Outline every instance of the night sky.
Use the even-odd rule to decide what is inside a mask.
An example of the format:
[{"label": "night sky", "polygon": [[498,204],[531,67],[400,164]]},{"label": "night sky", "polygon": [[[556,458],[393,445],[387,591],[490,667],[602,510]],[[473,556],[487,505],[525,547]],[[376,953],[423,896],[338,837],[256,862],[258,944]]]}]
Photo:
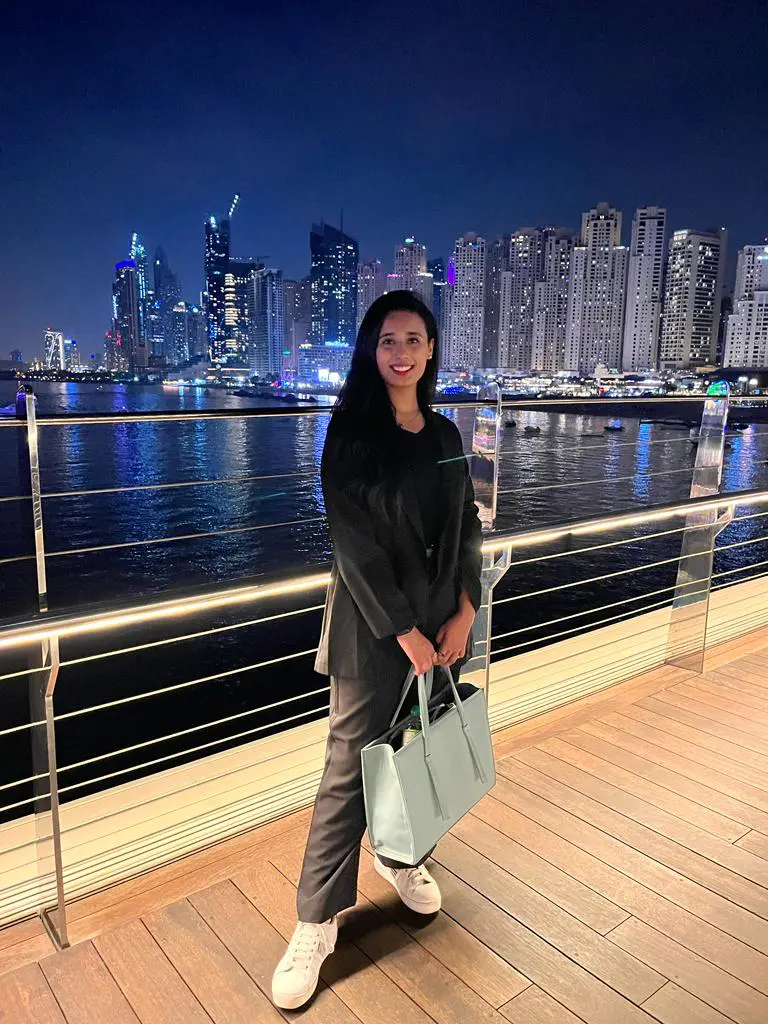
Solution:
[{"label": "night sky", "polygon": [[78,339],[82,353],[99,352],[110,315],[113,264],[127,257],[131,231],[140,231],[151,253],[162,244],[187,299],[196,300],[202,284],[203,219],[225,211],[235,190],[243,195],[232,225],[234,255],[260,257],[294,277],[308,273],[308,232],[312,219],[337,223],[343,206],[345,228],[360,241],[361,259],[382,258],[389,269],[395,244],[408,233],[427,244],[430,256],[449,255],[455,235],[472,229],[487,236],[529,224],[556,223],[579,228],[581,211],[604,199],[624,210],[624,242],[637,204],[666,205],[670,228],[728,226],[731,261],[738,246],[761,241],[768,230],[768,17],[764,3],[614,2],[445,2],[425,4],[210,2],[136,3],[15,4],[0,23],[0,210],[0,360],[18,345],[28,358],[42,352],[42,330],[49,324]]}]

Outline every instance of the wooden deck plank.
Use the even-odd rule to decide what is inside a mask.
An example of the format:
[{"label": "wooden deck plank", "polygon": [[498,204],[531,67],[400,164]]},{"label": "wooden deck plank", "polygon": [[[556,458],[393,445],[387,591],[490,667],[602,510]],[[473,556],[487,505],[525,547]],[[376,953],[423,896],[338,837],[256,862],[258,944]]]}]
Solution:
[{"label": "wooden deck plank", "polygon": [[[519,809],[581,848],[680,905],[693,898],[708,910],[699,915],[717,924],[720,929],[768,954],[768,922],[723,895],[716,887],[724,888],[720,879],[721,869],[663,838],[647,831],[612,812],[604,815],[604,809],[554,780],[520,764],[508,777],[518,788],[512,797]],[[508,798],[504,785],[498,784],[495,793],[505,802]],[[756,905],[765,912],[765,902],[762,898]],[[698,873],[701,879],[690,878]]]},{"label": "wooden deck plank", "polygon": [[[475,1020],[483,1024],[503,1024],[503,1018],[490,1004],[465,984],[463,980],[435,958],[364,896],[360,896],[356,907],[343,916],[344,941],[352,942],[438,1024],[463,1024],[468,1020]],[[277,852],[271,861],[294,885],[298,884],[301,868],[303,849],[294,846]],[[425,929],[430,926],[425,920]]]},{"label": "wooden deck plank", "polygon": [[476,1021],[480,1024],[504,1024],[502,1015],[420,945],[372,904],[362,898],[357,906],[345,915],[345,937],[359,948],[432,1019],[440,1024],[463,1024],[467,1021]]},{"label": "wooden deck plank", "polygon": [[582,698],[574,702],[550,710],[532,719],[515,724],[494,737],[497,757],[502,758],[515,750],[567,729],[578,727],[580,723],[597,715],[621,709],[634,703],[642,697],[654,694],[675,683],[691,677],[692,673],[678,667],[665,665],[648,673]]},{"label": "wooden deck plank", "polygon": [[697,688],[716,695],[724,695],[731,699],[737,704],[755,708],[759,710],[768,710],[768,679],[762,684],[751,683],[742,669],[738,677],[731,676],[723,670],[719,670],[698,679],[696,683]]},{"label": "wooden deck plank", "polygon": [[109,929],[175,902],[190,893],[229,877],[240,866],[261,855],[276,838],[307,825],[310,811],[304,810],[218,844],[74,902],[69,909],[68,915],[70,940],[73,945]]},{"label": "wooden deck plank", "polygon": [[522,925],[484,896],[439,864],[435,864],[432,870],[444,896],[446,912],[511,963],[534,983],[588,1024],[651,1024],[652,1020],[646,1013]]},{"label": "wooden deck plank", "polygon": [[38,964],[30,964],[0,979],[0,1024],[67,1024],[55,998]]},{"label": "wooden deck plank", "polygon": [[[337,953],[326,963],[319,992],[302,1016],[314,1024],[497,1024],[502,1020],[546,1024],[766,1024],[768,999],[768,627],[759,636],[720,646],[702,676],[667,666],[505,731],[496,738],[500,757],[498,787],[439,846],[433,871],[444,892],[445,910],[428,924],[404,908],[362,853],[359,907],[345,915]],[[75,902],[69,907],[70,935],[78,945],[35,966],[18,967],[51,952],[50,940],[37,919],[0,933],[0,1018],[15,1024],[229,1024],[290,1019],[269,1001],[271,974],[295,925],[295,880],[310,811],[305,811]]]},{"label": "wooden deck plank", "polygon": [[762,653],[768,645],[768,628],[761,627],[747,634],[738,636],[708,649],[705,654],[705,671],[722,664],[739,660],[751,653]]},{"label": "wooden deck plank", "polygon": [[501,1013],[513,1024],[582,1024],[582,1019],[576,1016],[541,989],[535,986],[530,986],[526,991],[509,1002],[501,1008]]},{"label": "wooden deck plank", "polygon": [[[766,887],[768,883],[768,870],[761,860],[633,796],[538,748],[532,748],[516,754],[520,762],[563,784],[589,801],[588,808],[593,818],[608,820],[624,833],[633,836],[633,842],[646,852],[656,851],[675,858],[677,862],[699,873],[703,872],[718,883],[716,887],[723,895],[738,893],[743,906],[765,914]],[[502,762],[502,772],[506,771],[506,762]]]},{"label": "wooden deck plank", "polygon": [[760,684],[751,681],[742,673],[736,676],[728,674],[723,668],[703,677],[703,681],[718,686],[721,693],[734,694],[736,700],[745,697],[756,698],[763,701],[768,707],[768,680]]},{"label": "wooden deck plank", "polygon": [[[562,740],[659,787],[663,794],[670,792],[706,809],[710,809],[730,822],[733,829],[744,827],[749,829],[765,823],[768,828],[768,810],[762,810],[731,796],[715,784],[722,779],[727,788],[731,788],[727,779],[683,759],[662,750],[656,751],[641,743],[633,744],[628,736],[599,723],[589,723],[576,733],[566,734]],[[648,799],[655,803],[655,794],[648,789]],[[701,828],[711,831],[701,819]],[[665,809],[670,810],[672,806],[666,805]]]},{"label": "wooden deck plank", "polygon": [[256,1024],[281,1021],[281,1015],[186,899],[146,915],[144,921],[148,930],[202,1006],[216,1024],[240,1024],[244,1021],[252,1021]]},{"label": "wooden deck plank", "polygon": [[[48,936],[40,918],[36,917],[15,924],[0,928],[0,952],[16,944],[33,940],[42,936]],[[53,952],[53,946],[50,951]]]},{"label": "wooden deck plank", "polygon": [[768,861],[768,836],[754,830],[738,841],[737,845]]},{"label": "wooden deck plank", "polygon": [[501,1007],[530,986],[530,981],[446,914],[441,914],[429,922],[405,907],[389,885],[373,868],[373,858],[367,850],[362,850],[359,887],[363,895],[406,930],[409,935],[494,1007]]},{"label": "wooden deck plank", "polygon": [[[634,756],[632,761],[622,760],[624,766],[635,765],[661,784],[662,780],[676,787],[682,787],[682,792],[690,797],[709,798],[712,805],[734,816],[734,820],[744,821],[753,828],[760,827],[758,823],[764,821],[768,831],[768,793],[723,773],[712,767],[690,759],[682,754],[639,737],[631,731],[615,727],[606,721],[597,721],[583,725],[581,732],[601,740]],[[674,741],[670,740],[670,746],[674,747]]]},{"label": "wooden deck plank", "polygon": [[[429,1017],[367,957],[355,946],[345,941],[342,929],[335,953],[325,964],[321,972],[321,978],[360,1020],[369,1024],[429,1024]],[[291,938],[296,922],[295,889],[288,879],[272,865],[268,863],[243,869],[232,879],[235,884],[286,941]]]},{"label": "wooden deck plank", "polygon": [[[713,755],[712,763],[722,771],[749,782],[756,787],[768,790],[768,758],[734,746],[727,741],[690,725],[677,716],[674,708],[668,708],[659,703],[658,709],[645,709],[638,704],[624,710],[616,719],[620,721],[627,719],[680,741],[680,750],[693,759],[697,759],[701,750]],[[606,716],[605,721],[614,722],[614,716]]]},{"label": "wooden deck plank", "polygon": [[[94,939],[93,944],[129,1003],[143,1024],[211,1024],[211,1019],[179,975],[141,921],[134,921]],[[147,984],[147,978],[152,978],[152,984]]]},{"label": "wooden deck plank", "polygon": [[726,676],[736,681],[744,681],[747,685],[755,686],[760,693],[764,693],[768,685],[768,662],[760,656],[748,655],[734,662],[729,662],[719,666],[711,671],[706,671],[706,678]]},{"label": "wooden deck plank", "polygon": [[768,658],[764,650],[745,654],[732,664],[738,665],[740,670],[762,679],[768,678]]},{"label": "wooden deck plank", "polygon": [[8,946],[0,951],[0,977],[25,965],[38,962],[54,953],[56,949],[46,934],[32,936],[26,940]]},{"label": "wooden deck plank", "polygon": [[104,963],[91,943],[85,943],[66,950],[41,962],[40,966],[68,1024],[141,1024]]},{"label": "wooden deck plank", "polygon": [[[287,946],[284,940],[231,881],[227,880],[189,897],[189,901],[202,918],[256,983],[265,995],[270,996],[272,975]],[[321,982],[316,996],[302,1012],[302,1020],[310,1024],[357,1024],[358,1019],[326,985]]]},{"label": "wooden deck plank", "polygon": [[672,982],[670,982],[643,1005],[646,1010],[664,1024],[732,1024],[731,1018],[727,1018],[721,1013]]},{"label": "wooden deck plank", "polygon": [[442,840],[434,855],[437,862],[491,900],[495,904],[538,936],[635,1003],[641,1003],[661,987],[666,978],[655,972],[650,973],[633,958],[615,957],[611,942],[520,883],[502,869],[486,860],[483,856],[450,834]]},{"label": "wooden deck plank", "polygon": [[740,1024],[763,1024],[768,1018],[768,997],[762,994],[644,924],[633,918],[618,927],[612,935],[613,940],[623,948],[631,952],[650,966],[664,964],[664,968],[678,985]]},{"label": "wooden deck plank", "polygon": [[628,794],[681,820],[730,843],[744,835],[750,829],[743,823],[730,819],[683,795],[654,781],[649,775],[642,775],[633,768],[629,768],[620,763],[621,757],[612,751],[609,745],[577,733],[569,733],[537,747]]},{"label": "wooden deck plank", "polygon": [[667,690],[639,702],[639,706],[674,717],[703,731],[724,739],[733,746],[759,754],[764,758],[768,757],[768,739],[763,738],[762,726],[755,731],[744,727],[750,724],[747,720],[726,713],[685,696]]},{"label": "wooden deck plank", "polygon": [[511,836],[500,834],[476,817],[469,815],[453,829],[453,835],[507,872],[515,878],[595,931],[603,935],[623,921],[628,915],[607,898],[584,884],[572,875],[558,868],[516,842]]},{"label": "wooden deck plank", "polygon": [[[748,937],[751,923],[750,917],[695,883],[689,882],[667,869],[658,870],[653,864],[644,864],[635,857],[633,866],[631,857],[617,860],[617,867],[608,864],[498,799],[488,798],[476,807],[473,813],[504,834],[513,833],[520,840],[604,895],[608,895],[630,916],[635,916],[768,995],[768,956],[718,927],[718,923],[729,924],[733,908],[741,915],[733,927]],[[566,814],[551,807],[548,816],[546,802],[542,800],[544,811],[542,818],[550,823],[553,813],[560,831],[567,831]],[[535,801],[526,799],[522,790],[520,805],[531,815],[536,813]],[[512,784],[499,783],[506,787],[505,800],[515,800]],[[640,875],[653,889],[631,877],[631,873]],[[483,853],[493,859],[491,851],[483,849]]]},{"label": "wooden deck plank", "polygon": [[[670,693],[679,694],[696,702],[723,712],[723,721],[733,722],[734,727],[761,737],[765,736],[765,731],[762,726],[768,725],[768,711],[763,708],[759,702],[755,700],[755,705],[748,705],[741,701],[734,699],[728,694],[724,695],[716,690],[712,692],[707,686],[703,685],[697,680],[695,684],[688,682],[676,685],[670,689]],[[748,728],[736,720],[745,719],[748,724]]]}]

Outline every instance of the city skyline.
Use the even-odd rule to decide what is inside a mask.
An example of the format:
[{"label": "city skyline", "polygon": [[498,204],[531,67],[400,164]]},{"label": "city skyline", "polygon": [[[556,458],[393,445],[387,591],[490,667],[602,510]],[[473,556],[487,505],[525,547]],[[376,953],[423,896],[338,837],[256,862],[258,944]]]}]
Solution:
[{"label": "city skyline", "polygon": [[[38,24],[33,11],[14,7],[4,25],[2,195],[7,211],[0,295],[2,352],[37,345],[41,327],[51,322],[78,339],[85,352],[99,345],[106,325],[112,270],[133,230],[144,234],[149,253],[162,244],[190,302],[196,300],[200,277],[199,226],[239,189],[244,197],[236,219],[239,254],[282,269],[287,278],[300,277],[306,264],[306,225],[321,217],[338,224],[341,207],[348,230],[361,241],[363,261],[388,257],[396,244],[412,234],[447,260],[456,235],[470,229],[487,238],[521,224],[573,224],[581,209],[603,197],[627,213],[648,202],[662,203],[675,227],[729,227],[730,277],[736,250],[765,235],[765,201],[758,169],[766,164],[768,141],[759,129],[764,101],[760,83],[766,25],[757,5],[745,4],[737,14],[716,4],[702,14],[701,5],[593,5],[583,9],[552,2],[524,10],[482,1],[471,10],[455,2],[383,12],[305,4],[265,11],[224,3],[214,9],[192,0],[182,27],[169,9],[120,8],[112,11],[76,1],[65,19]],[[464,65],[482,67],[483,74],[455,76]],[[717,54],[716,71],[702,53]]]},{"label": "city skyline", "polygon": [[[447,369],[496,368],[517,371],[568,371],[590,376],[599,365],[622,370],[675,369],[721,364],[733,306],[724,294],[724,256],[728,231],[673,230],[667,249],[666,210],[652,205],[635,210],[629,247],[622,244],[623,212],[603,202],[582,213],[581,232],[550,226],[523,228],[487,240],[470,232],[456,239],[446,276],[443,258],[427,259],[427,247],[410,235],[396,247],[390,274],[381,260],[360,263],[358,240],[327,223],[310,226],[311,273],[298,281],[284,278],[282,271],[231,254],[230,219],[240,197],[236,193],[227,218],[208,217],[204,226],[204,286],[199,306],[179,300],[181,289],[162,248],[157,248],[150,282],[146,247],[136,231],[131,235],[129,260],[116,263],[111,326],[104,341],[107,369],[150,372],[204,359],[217,371],[234,376],[246,369],[260,376],[296,375],[302,361],[299,348],[314,348],[302,357],[306,366],[322,367],[321,348],[329,344],[351,350],[359,323],[371,302],[385,290],[408,288],[436,312],[443,339],[441,365]],[[758,349],[765,353],[765,263],[768,246],[748,246],[738,252],[735,299],[756,300],[740,350],[755,367]],[[50,358],[47,332],[45,364],[75,368],[81,357],[77,343],[67,338],[68,359]],[[306,311],[297,312],[295,289],[306,291]],[[343,352],[332,362],[344,372]],[[750,288],[743,281],[749,255]],[[731,344],[727,365],[734,364]],[[84,361],[94,367],[94,354]]]}]

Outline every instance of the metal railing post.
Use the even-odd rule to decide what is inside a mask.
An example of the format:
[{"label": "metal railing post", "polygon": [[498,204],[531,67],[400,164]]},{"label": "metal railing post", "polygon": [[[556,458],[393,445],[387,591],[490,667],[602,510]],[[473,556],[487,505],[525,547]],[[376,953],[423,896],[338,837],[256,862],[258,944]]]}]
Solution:
[{"label": "metal railing post", "polygon": [[[41,908],[41,918],[54,944],[59,948],[68,946],[56,754],[54,694],[60,664],[59,643],[57,636],[42,640],[35,658],[37,671],[31,673],[29,684],[30,721],[45,724],[34,726],[30,730],[33,774],[40,777],[34,784],[34,808],[37,835],[38,873],[42,876],[50,873],[52,860],[56,891],[55,906]],[[23,385],[17,394],[17,415],[24,417],[28,463],[28,476],[32,505],[32,524],[36,577],[38,612],[45,614],[48,610],[48,600],[38,437],[34,391],[29,385]]]},{"label": "metal railing post", "polygon": [[[669,628],[666,662],[699,673],[703,673],[713,568],[715,539],[732,519],[732,507],[719,516],[717,510],[693,511],[686,517]],[[720,493],[723,466],[725,431],[729,408],[729,385],[724,381],[713,384],[708,390],[698,436],[691,439],[697,444],[696,460],[689,498],[703,498]]]},{"label": "metal railing post", "polygon": [[[484,473],[477,479],[480,474],[475,473],[476,487],[481,493],[478,503],[482,523],[485,531],[494,531],[498,507],[501,438],[503,434],[503,406],[501,389],[496,383],[481,391],[481,398],[495,403],[495,408],[489,404],[476,410],[473,431],[473,470],[475,460],[479,458],[482,462]],[[484,553],[481,579],[482,595],[473,633],[475,639],[473,656],[465,667],[465,671],[483,671],[486,700],[490,699],[491,644],[494,588],[507,571],[511,562],[511,549],[505,549],[500,554]]]}]

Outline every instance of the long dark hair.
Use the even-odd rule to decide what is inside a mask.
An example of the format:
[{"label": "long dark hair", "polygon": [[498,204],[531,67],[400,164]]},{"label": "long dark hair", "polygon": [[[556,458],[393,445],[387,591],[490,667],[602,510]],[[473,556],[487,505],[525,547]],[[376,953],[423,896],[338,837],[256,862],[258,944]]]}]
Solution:
[{"label": "long dark hair", "polygon": [[439,334],[435,317],[424,302],[410,291],[400,290],[386,294],[374,301],[364,316],[359,329],[349,371],[335,405],[329,435],[333,440],[334,454],[348,464],[351,472],[347,485],[386,519],[391,520],[396,516],[398,503],[397,485],[402,469],[401,432],[397,425],[387,389],[379,371],[376,359],[379,337],[385,319],[393,312],[407,311],[417,314],[423,321],[428,339],[434,342],[432,355],[417,386],[417,401],[423,415],[428,417],[435,394],[439,361]]}]

